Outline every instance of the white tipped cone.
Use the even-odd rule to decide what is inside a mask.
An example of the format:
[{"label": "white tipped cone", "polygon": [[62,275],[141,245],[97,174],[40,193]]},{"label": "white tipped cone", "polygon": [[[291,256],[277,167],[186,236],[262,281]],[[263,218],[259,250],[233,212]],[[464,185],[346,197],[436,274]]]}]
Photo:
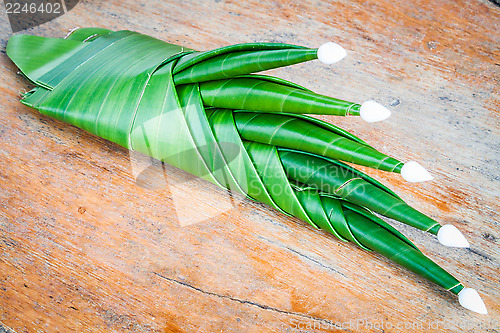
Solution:
[{"label": "white tipped cone", "polygon": [[477,291],[471,288],[464,288],[458,293],[459,301],[460,305],[469,310],[482,314],[487,314],[487,310],[485,305],[483,301],[479,295]]},{"label": "white tipped cone", "polygon": [[463,235],[455,226],[448,224],[441,227],[438,231],[437,236],[440,243],[446,246],[453,247],[467,248],[471,246],[470,245],[466,238]]},{"label": "white tipped cone", "polygon": [[327,42],[319,47],[317,52],[317,56],[320,61],[325,64],[330,65],[343,59],[347,54],[344,48],[338,44],[331,42]]},{"label": "white tipped cone", "polygon": [[418,163],[414,161],[411,161],[404,164],[401,170],[401,174],[404,179],[409,182],[419,182],[428,181],[433,179],[432,175],[423,167]]},{"label": "white tipped cone", "polygon": [[361,106],[360,111],[360,115],[363,120],[367,122],[376,122],[384,120],[388,118],[392,114],[389,110],[382,105],[372,100],[369,100],[364,102]]}]

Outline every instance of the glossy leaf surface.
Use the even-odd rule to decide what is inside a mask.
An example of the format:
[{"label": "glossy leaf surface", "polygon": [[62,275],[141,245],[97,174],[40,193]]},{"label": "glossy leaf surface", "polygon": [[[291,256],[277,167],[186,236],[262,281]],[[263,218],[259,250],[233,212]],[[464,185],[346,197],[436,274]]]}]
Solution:
[{"label": "glossy leaf surface", "polygon": [[255,43],[230,46],[206,52],[198,52],[130,31],[113,32],[99,28],[78,29],[65,39],[55,39],[18,35],[11,37],[6,51],[23,73],[36,87],[25,95],[22,102],[45,114],[74,125],[125,147],[142,152],[221,186],[267,204],[286,214],[293,215],[346,241],[351,241],[368,250],[377,251],[422,276],[456,293],[463,288],[457,280],[422,254],[412,242],[370,211],[375,211],[418,228],[435,233],[440,224],[407,205],[392,191],[374,179],[339,160],[395,172],[400,172],[401,162],[377,151],[359,138],[337,127],[302,114],[359,115],[359,104],[321,95],[282,79],[252,74],[259,71],[316,59],[316,50],[285,44]]}]

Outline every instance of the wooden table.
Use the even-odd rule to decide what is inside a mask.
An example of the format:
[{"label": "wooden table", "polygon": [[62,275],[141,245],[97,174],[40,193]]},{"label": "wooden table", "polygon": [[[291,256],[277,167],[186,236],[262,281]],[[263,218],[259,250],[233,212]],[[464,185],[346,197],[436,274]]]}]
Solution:
[{"label": "wooden table", "polygon": [[25,33],[62,38],[71,28],[89,26],[134,30],[202,51],[234,43],[260,41],[283,42],[315,47],[331,39],[348,49],[348,58],[330,68],[317,61],[270,72],[325,94],[358,102],[372,98],[390,107],[394,115],[384,123],[368,124],[353,118],[320,117],[361,136],[382,151],[404,160],[416,159],[432,171],[435,181],[418,184],[403,183],[398,175],[370,172],[418,209],[444,223],[459,226],[473,246],[469,249],[444,248],[430,235],[395,224],[431,258],[482,295],[490,314],[484,317],[459,307],[456,297],[382,257],[343,242],[268,207],[227,193],[173,168],[154,163],[136,180],[146,161],[109,142],[37,113],[18,102],[20,92],[31,88],[4,53],[11,31],[5,14],[0,19],[1,53],[0,60],[0,323],[16,332],[112,331],[161,332],[317,332],[342,330],[357,332],[500,331],[499,135],[500,7],[486,0],[316,1],[170,1],[83,1],[67,14]]}]

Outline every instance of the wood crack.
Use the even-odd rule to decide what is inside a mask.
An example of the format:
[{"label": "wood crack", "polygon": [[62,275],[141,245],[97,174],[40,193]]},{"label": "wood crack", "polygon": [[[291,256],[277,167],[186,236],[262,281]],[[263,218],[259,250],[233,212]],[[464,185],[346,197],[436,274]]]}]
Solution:
[{"label": "wood crack", "polygon": [[261,236],[258,237],[272,244],[277,245],[280,247],[285,249],[318,265],[321,267],[333,272],[337,274],[339,274],[347,278],[347,276],[343,273],[329,266],[324,264],[320,261],[300,252],[283,244],[275,242],[271,240]]},{"label": "wood crack", "polygon": [[202,293],[208,295],[220,298],[226,299],[243,304],[258,307],[258,308],[283,314],[287,315],[291,315],[300,317],[305,318],[312,321],[317,321],[326,324],[332,325],[334,328],[335,323],[328,320],[307,315],[300,313],[288,311],[251,301],[237,298],[232,296],[219,294],[201,289],[186,282],[162,275],[154,271],[153,274],[161,278],[171,282],[177,284],[184,286],[188,288]]},{"label": "wood crack", "polygon": [[284,247],[288,250],[318,265],[323,268],[324,268],[333,272],[341,275],[347,278],[347,276],[343,273],[331,267],[324,264],[318,260],[317,260],[306,255],[300,252],[288,247]]}]

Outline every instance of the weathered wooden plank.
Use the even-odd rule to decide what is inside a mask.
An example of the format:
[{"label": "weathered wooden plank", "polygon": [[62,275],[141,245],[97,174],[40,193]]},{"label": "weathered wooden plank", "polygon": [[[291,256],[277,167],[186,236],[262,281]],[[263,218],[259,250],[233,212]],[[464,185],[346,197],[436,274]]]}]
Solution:
[{"label": "weathered wooden plank", "polygon": [[369,172],[386,183],[412,205],[444,223],[459,225],[473,246],[471,250],[443,248],[428,234],[399,227],[427,254],[469,286],[476,288],[482,295],[491,314],[479,316],[460,308],[454,297],[379,256],[340,241],[265,206],[229,194],[173,168],[155,164],[136,182],[134,176],[145,161],[110,143],[75,128],[43,116],[18,103],[19,92],[30,87],[4,53],[9,28],[5,16],[0,19],[2,53],[0,60],[0,167],[0,322],[18,332],[31,331],[217,331],[332,331],[341,327],[348,331],[401,331],[407,324],[414,332],[471,329],[500,329],[498,277],[500,250],[498,245],[499,85],[500,9],[488,1],[328,1],[274,2],[190,1],[176,2],[152,1],[147,4],[125,1],[85,1],[62,17],[27,32],[57,38],[76,26],[96,26],[134,30],[200,50],[241,42],[274,41],[316,46],[330,39],[343,44],[350,56],[330,69],[317,61],[271,72],[275,75],[291,80],[323,93],[359,102],[372,98],[392,107],[393,117],[381,124],[366,124],[359,120],[322,117],[360,136],[385,152],[405,160],[417,159],[434,172],[435,181],[418,185],[405,183],[390,174]]}]

